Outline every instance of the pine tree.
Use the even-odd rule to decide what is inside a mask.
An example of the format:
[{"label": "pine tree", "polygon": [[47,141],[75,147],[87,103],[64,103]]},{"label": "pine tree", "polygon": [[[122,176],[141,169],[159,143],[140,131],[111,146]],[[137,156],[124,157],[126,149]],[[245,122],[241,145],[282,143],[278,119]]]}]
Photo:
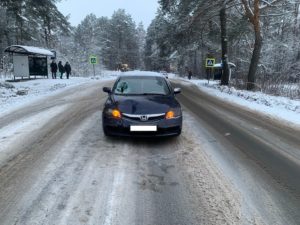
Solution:
[{"label": "pine tree", "polygon": [[104,62],[106,66],[110,69],[116,69],[119,64],[127,64],[130,68],[134,69],[138,67],[138,57],[139,59],[138,50],[138,41],[135,24],[132,19],[131,16],[125,13],[125,10],[119,9],[113,14],[108,27],[106,43],[103,48],[103,57],[105,58]]},{"label": "pine tree", "polygon": [[144,61],[144,54],[145,44],[146,32],[144,28],[142,21],[138,26],[137,29],[137,34],[138,50],[138,57],[139,59],[138,66],[140,69],[144,69],[145,68]]}]

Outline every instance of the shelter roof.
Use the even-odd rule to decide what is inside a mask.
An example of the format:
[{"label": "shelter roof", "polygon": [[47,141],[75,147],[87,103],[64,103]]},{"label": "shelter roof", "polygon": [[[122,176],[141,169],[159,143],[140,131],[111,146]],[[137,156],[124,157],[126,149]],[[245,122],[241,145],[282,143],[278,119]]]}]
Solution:
[{"label": "shelter roof", "polygon": [[4,52],[8,52],[20,54],[29,55],[35,55],[50,56],[54,56],[53,52],[52,52],[49,50],[37,47],[31,46],[16,45],[12,45],[8,47],[4,50]]}]

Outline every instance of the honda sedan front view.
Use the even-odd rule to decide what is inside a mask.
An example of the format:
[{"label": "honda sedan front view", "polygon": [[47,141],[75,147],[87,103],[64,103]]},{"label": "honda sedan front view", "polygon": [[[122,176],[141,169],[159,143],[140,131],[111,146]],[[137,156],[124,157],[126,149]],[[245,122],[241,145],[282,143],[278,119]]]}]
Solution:
[{"label": "honda sedan front view", "polygon": [[103,91],[108,93],[108,98],[106,101],[102,114],[102,122],[104,134],[110,136],[140,136],[144,137],[159,136],[176,136],[180,135],[182,127],[182,114],[181,107],[175,97],[176,94],[180,93],[180,88],[173,89],[168,80],[163,76],[159,74],[155,75],[123,75],[118,78],[112,88],[104,87]]}]

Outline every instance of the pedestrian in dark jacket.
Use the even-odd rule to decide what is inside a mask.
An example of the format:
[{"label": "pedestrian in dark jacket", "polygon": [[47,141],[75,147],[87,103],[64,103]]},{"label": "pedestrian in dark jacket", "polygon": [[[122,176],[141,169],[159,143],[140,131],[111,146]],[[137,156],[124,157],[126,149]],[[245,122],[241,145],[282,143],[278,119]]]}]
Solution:
[{"label": "pedestrian in dark jacket", "polygon": [[52,79],[56,79],[56,75],[58,67],[55,61],[56,60],[53,60],[50,65],[52,75]]},{"label": "pedestrian in dark jacket", "polygon": [[71,67],[69,63],[70,62],[66,62],[65,66],[64,66],[67,78],[68,80],[69,78],[70,73],[71,75]]},{"label": "pedestrian in dark jacket", "polygon": [[190,80],[192,76],[192,71],[190,70],[188,70],[188,79]]},{"label": "pedestrian in dark jacket", "polygon": [[63,73],[65,72],[65,70],[64,66],[63,66],[61,61],[59,61],[58,65],[58,69],[60,73],[60,79],[64,78],[63,77]]}]

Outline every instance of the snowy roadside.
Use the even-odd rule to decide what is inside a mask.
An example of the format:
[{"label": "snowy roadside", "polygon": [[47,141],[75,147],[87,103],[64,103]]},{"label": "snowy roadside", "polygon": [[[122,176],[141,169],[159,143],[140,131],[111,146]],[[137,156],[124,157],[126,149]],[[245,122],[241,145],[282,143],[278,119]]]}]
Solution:
[{"label": "snowy roadside", "polygon": [[225,101],[232,103],[237,104],[248,109],[254,110],[258,112],[262,113],[274,119],[284,122],[293,127],[300,128],[300,100],[292,100],[286,97],[274,96],[268,95],[261,92],[254,92],[243,90],[238,90],[233,87],[220,86],[218,81],[210,81],[208,84],[207,80],[200,80],[194,79],[190,80],[181,78],[178,79],[188,81],[187,85],[192,83],[198,86],[202,90],[211,95],[219,98]]},{"label": "snowy roadside", "polygon": [[[210,81],[208,85],[207,80],[202,80],[194,79],[190,80],[176,77],[174,74],[168,74],[169,78],[173,78],[185,81],[186,85],[190,85],[194,84],[207,93],[228,102],[237,104],[244,107],[267,115],[277,120],[284,121],[290,125],[300,127],[300,101],[278,96],[272,96],[258,92],[251,92],[243,90],[237,90],[233,87],[219,86],[217,81]],[[5,82],[4,79],[0,80],[0,114],[4,115],[9,112],[25,105],[33,101],[38,100],[47,96],[53,95],[72,87],[97,80],[108,80],[116,78],[122,72],[104,71],[102,74],[95,77],[72,77],[68,80],[64,79],[38,79],[21,82]],[[131,71],[130,74],[141,74],[141,71]]]},{"label": "snowy roadside", "polygon": [[[0,76],[0,114],[3,115],[15,110],[20,107],[32,102],[32,101],[39,100],[48,96],[50,96],[76,86],[91,82],[100,81],[111,80],[123,74],[127,74],[119,71],[102,71],[100,75],[93,76],[87,77],[71,77],[69,80],[65,79],[45,79],[43,78],[39,79],[25,80],[17,82],[8,82],[4,80],[3,76]],[[154,74],[158,74],[156,72],[136,71],[130,71],[127,73],[133,75],[147,74],[149,75]]]},{"label": "snowy roadside", "polygon": [[0,114],[3,115],[8,113],[33,101],[42,99],[42,98],[53,95],[73,87],[87,83],[92,82],[99,80],[108,80],[115,79],[119,74],[119,72],[111,72],[107,71],[100,75],[93,77],[72,77],[69,79],[37,79],[27,80],[16,82],[6,82],[4,79],[0,80]]}]

